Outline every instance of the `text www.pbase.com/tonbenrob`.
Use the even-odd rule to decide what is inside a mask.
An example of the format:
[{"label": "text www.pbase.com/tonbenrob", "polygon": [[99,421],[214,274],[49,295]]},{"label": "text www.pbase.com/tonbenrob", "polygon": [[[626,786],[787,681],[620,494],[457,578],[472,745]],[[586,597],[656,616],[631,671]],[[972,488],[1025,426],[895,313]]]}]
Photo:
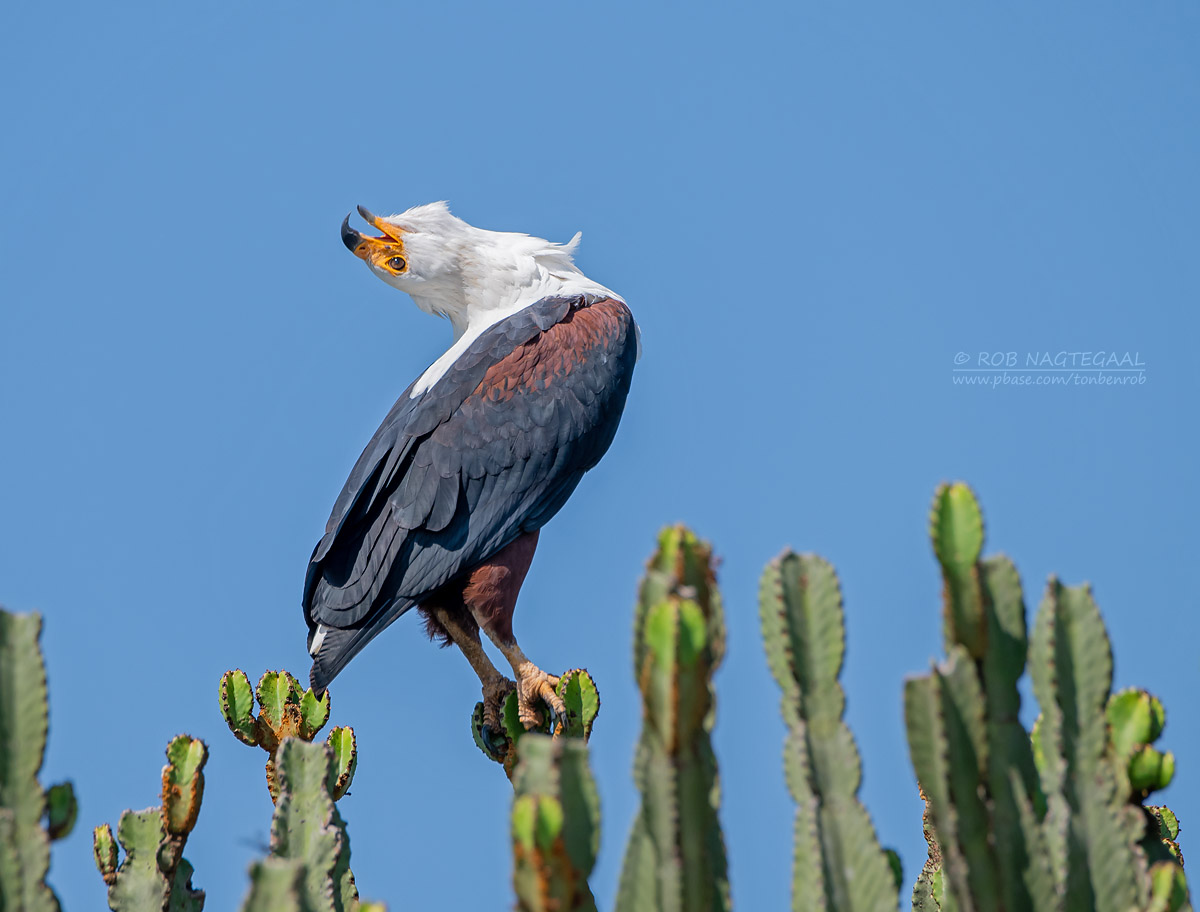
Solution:
[{"label": "text www.pbase.com/tonbenrob", "polygon": [[1146,364],[1138,351],[1067,351],[980,351],[976,357],[961,351],[954,355],[952,377],[953,385],[993,389],[1005,387],[1098,387],[1141,386],[1147,382]]}]

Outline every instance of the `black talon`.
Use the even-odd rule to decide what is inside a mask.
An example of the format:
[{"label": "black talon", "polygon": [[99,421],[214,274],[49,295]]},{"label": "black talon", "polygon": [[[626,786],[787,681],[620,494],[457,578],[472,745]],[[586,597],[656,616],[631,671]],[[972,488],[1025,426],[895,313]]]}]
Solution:
[{"label": "black talon", "polygon": [[485,724],[481,726],[480,732],[481,738],[490,753],[494,755],[502,755],[507,739],[501,735],[499,742],[490,727]]}]

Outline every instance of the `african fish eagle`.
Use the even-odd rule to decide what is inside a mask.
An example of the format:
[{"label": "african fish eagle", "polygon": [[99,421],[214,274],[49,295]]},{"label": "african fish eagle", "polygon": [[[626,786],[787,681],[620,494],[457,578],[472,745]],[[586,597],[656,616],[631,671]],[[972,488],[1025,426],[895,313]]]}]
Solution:
[{"label": "african fish eagle", "polygon": [[[554,690],[558,680],[528,661],[513,635],[513,611],[543,525],[559,511],[587,471],[597,464],[612,442],[624,407],[638,353],[638,330],[622,298],[583,275],[571,259],[580,235],[564,246],[526,235],[478,229],[451,214],[445,203],[432,203],[385,218],[357,210],[381,235],[365,236],[343,221],[342,242],[385,283],[409,294],[420,310],[449,318],[455,342],[402,393],[352,469],[311,558],[303,592],[313,687],[318,694],[370,640],[412,607],[419,608],[430,636],[458,646],[482,681],[486,735],[499,734],[502,701],[515,686],[521,722],[529,727],[541,721],[539,702],[557,716],[566,710]],[[481,645],[482,628],[512,667],[515,684],[493,666]]]}]

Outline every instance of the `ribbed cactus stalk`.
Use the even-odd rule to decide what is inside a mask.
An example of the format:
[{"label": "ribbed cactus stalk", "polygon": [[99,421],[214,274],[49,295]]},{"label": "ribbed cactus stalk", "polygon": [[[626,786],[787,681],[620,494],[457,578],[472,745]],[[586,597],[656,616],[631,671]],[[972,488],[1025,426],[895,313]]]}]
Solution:
[{"label": "ribbed cactus stalk", "polygon": [[[16,615],[0,609],[0,910],[20,910],[24,912],[48,912],[59,909],[59,902],[45,880],[50,866],[50,840],[67,836],[78,812],[73,790],[69,783],[51,787],[48,796],[37,779],[43,761],[48,728],[48,712],[46,671],[40,646],[41,616],[36,614]],[[47,818],[47,829],[42,828],[42,819]]]},{"label": "ribbed cactus stalk", "polygon": [[712,912],[729,909],[729,890],[724,842],[718,818],[719,789],[716,763],[709,738],[716,717],[712,677],[724,654],[725,635],[721,599],[716,583],[711,548],[682,525],[663,530],[642,582],[635,611],[634,646],[635,673],[643,697],[643,728],[636,754],[634,776],[642,798],[626,851],[616,906],[618,912]]},{"label": "ribbed cactus stalk", "polygon": [[[125,811],[118,824],[116,842],[108,823],[95,828],[93,840],[94,858],[108,889],[108,904],[116,912],[144,912],[149,909],[167,912],[200,912],[204,905],[204,893],[194,889],[191,883],[193,868],[183,855],[187,837],[195,825],[200,809],[204,786],[203,768],[207,759],[207,749],[203,742],[180,734],[168,744],[162,775],[161,806],[138,812]],[[126,853],[118,866],[117,841]]]},{"label": "ribbed cactus stalk", "polygon": [[[551,732],[548,718],[544,719],[540,727],[533,730],[538,733],[578,739],[586,742],[589,738],[600,708],[600,699],[597,685],[586,669],[573,669],[561,675],[555,690],[566,708],[566,718],[559,721],[555,731]],[[510,693],[504,704],[502,721],[507,739],[500,745],[490,745],[483,735],[483,703],[476,703],[471,721],[472,733],[476,744],[487,758],[502,765],[511,781],[514,775],[518,753],[516,747],[519,739],[528,732],[518,718],[516,691]]]},{"label": "ribbed cactus stalk", "polygon": [[[269,754],[266,766],[267,785],[273,801],[278,799],[278,787],[276,771],[276,751],[284,738],[295,737],[310,743],[329,720],[331,705],[328,691],[318,700],[311,688],[302,691],[296,678],[286,671],[264,673],[253,692],[247,675],[239,669],[224,673],[219,684],[219,701],[223,718],[237,739],[250,746],[259,746]],[[338,757],[342,756],[333,741],[348,739],[353,746],[353,730],[334,729],[327,738]],[[347,764],[352,763],[356,755],[352,749],[344,755]],[[255,696],[259,703],[259,714],[254,716]],[[348,765],[343,771],[351,778],[354,772]]]},{"label": "ribbed cactus stalk", "polygon": [[267,858],[253,864],[250,871],[251,885],[246,899],[242,906],[242,912],[305,912],[302,900],[305,870],[303,863],[297,860],[278,858]]},{"label": "ribbed cactus stalk", "polygon": [[783,692],[782,711],[788,731],[784,752],[786,779],[796,805],[792,909],[849,912],[898,909],[898,888],[889,858],[879,844],[868,813],[857,797],[861,779],[861,761],[851,732],[843,720],[845,696],[838,680],[846,647],[840,587],[834,568],[820,557],[787,551],[767,566],[760,583],[760,613],[768,663]]},{"label": "ribbed cactus stalk", "polygon": [[517,746],[519,757],[513,781],[515,794],[512,812],[512,830],[514,861],[514,884],[519,912],[595,912],[596,905],[588,883],[599,846],[599,799],[588,765],[588,752],[583,740],[572,738],[551,738],[541,733],[526,733]]},{"label": "ribbed cactus stalk", "polygon": [[276,858],[291,859],[304,865],[304,874],[301,884],[301,903],[306,912],[349,912],[357,904],[357,890],[349,867],[350,845],[345,825],[336,808],[331,787],[338,779],[334,747],[326,743],[310,743],[289,736],[278,745],[276,759],[279,794],[271,828],[271,855]]},{"label": "ribbed cactus stalk", "polygon": [[[1171,780],[1174,758],[1151,747],[1166,720],[1160,703],[1144,691],[1126,691],[1111,697],[1112,655],[1106,631],[1088,587],[1065,587],[1052,578],[1027,644],[1021,588],[1015,569],[1005,557],[980,559],[984,523],[973,493],[962,483],[938,489],[930,529],[943,576],[946,659],[928,674],[905,683],[905,712],[911,757],[927,806],[926,817],[930,856],[913,892],[914,909],[1070,912],[1077,910],[1181,909],[1187,900],[1173,814],[1141,806],[1142,798]],[[1043,712],[1030,739],[1018,721],[1020,702],[1017,686],[1028,656],[1035,694]]]},{"label": "ribbed cactus stalk", "polygon": [[929,676],[908,681],[904,697],[913,762],[929,806],[928,815],[937,844],[930,847],[940,858],[926,865],[917,888],[920,892],[942,884],[929,882],[943,874],[955,899],[975,897],[980,909],[1050,909],[1049,882],[1036,828],[1027,832],[1023,822],[1036,819],[1041,800],[1029,738],[1019,721],[1020,699],[1017,683],[1025,668],[1026,635],[1023,597],[1016,569],[1005,556],[980,559],[984,538],[982,513],[968,485],[958,483],[940,487],[935,495],[930,524],[933,547],[943,575],[943,616],[947,661]]},{"label": "ribbed cactus stalk", "polygon": [[1045,834],[1055,885],[1078,903],[1103,912],[1144,906],[1150,900],[1144,858],[1137,845],[1145,834],[1146,819],[1139,809],[1130,805],[1130,787],[1123,769],[1126,757],[1116,755],[1110,740],[1107,714],[1112,676],[1112,650],[1098,610],[1088,586],[1068,587],[1051,578],[1039,612],[1030,649],[1033,684],[1042,712],[1038,727],[1039,760],[1047,804]]}]

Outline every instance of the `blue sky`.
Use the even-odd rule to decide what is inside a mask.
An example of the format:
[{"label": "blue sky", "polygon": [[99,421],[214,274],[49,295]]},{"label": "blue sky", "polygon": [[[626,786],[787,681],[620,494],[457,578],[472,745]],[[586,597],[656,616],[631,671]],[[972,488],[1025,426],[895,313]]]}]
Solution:
[{"label": "blue sky", "polygon": [[[339,244],[338,223],[357,202],[383,213],[442,198],[471,223],[563,240],[582,229],[581,268],[626,297],[641,324],[645,351],[615,446],[544,533],[515,620],[524,651],[548,669],[588,666],[605,701],[592,744],[605,818],[595,892],[609,906],[636,798],[629,775],[640,716],[629,660],[635,579],[661,525],[683,519],[717,547],[728,613],[729,655],[719,675],[717,749],[735,903],[746,910],[786,907],[793,813],[779,768],[783,729],[757,630],[756,577],[784,544],[824,554],[840,569],[848,611],[847,714],[864,756],[864,797],[883,842],[900,850],[910,884],[923,860],[919,807],[902,728],[901,682],[940,652],[939,582],[926,537],[927,505],[940,479],[970,480],[985,506],[989,545],[1017,561],[1032,611],[1050,574],[1092,583],[1115,642],[1117,685],[1146,685],[1164,698],[1179,774],[1166,796],[1185,824],[1200,820],[1200,715],[1194,578],[1200,121],[1200,13],[1193,4],[1016,3],[999,10],[885,4],[340,4],[317,13],[274,2],[219,10],[179,4],[8,4],[0,14],[3,298],[0,314],[0,603],[45,614],[52,711],[45,781],[73,777],[82,801],[77,832],[54,849],[51,880],[69,909],[102,906],[102,884],[90,861],[90,827],[154,803],[165,741],[183,729],[211,745],[205,805],[187,851],[212,909],[235,908],[270,826],[261,754],[235,743],[216,714],[216,680],[226,668],[307,670],[298,600],[306,561],[350,466],[399,391],[449,344],[449,329],[370,276]],[[343,801],[360,889],[399,908],[501,908],[509,903],[508,782],[472,746],[467,721],[479,688],[463,658],[430,646],[410,615],[370,646],[332,687],[334,722],[356,727],[362,757],[352,795]],[[956,355],[1133,352],[1147,366],[1140,386],[969,386],[953,382]]]}]

